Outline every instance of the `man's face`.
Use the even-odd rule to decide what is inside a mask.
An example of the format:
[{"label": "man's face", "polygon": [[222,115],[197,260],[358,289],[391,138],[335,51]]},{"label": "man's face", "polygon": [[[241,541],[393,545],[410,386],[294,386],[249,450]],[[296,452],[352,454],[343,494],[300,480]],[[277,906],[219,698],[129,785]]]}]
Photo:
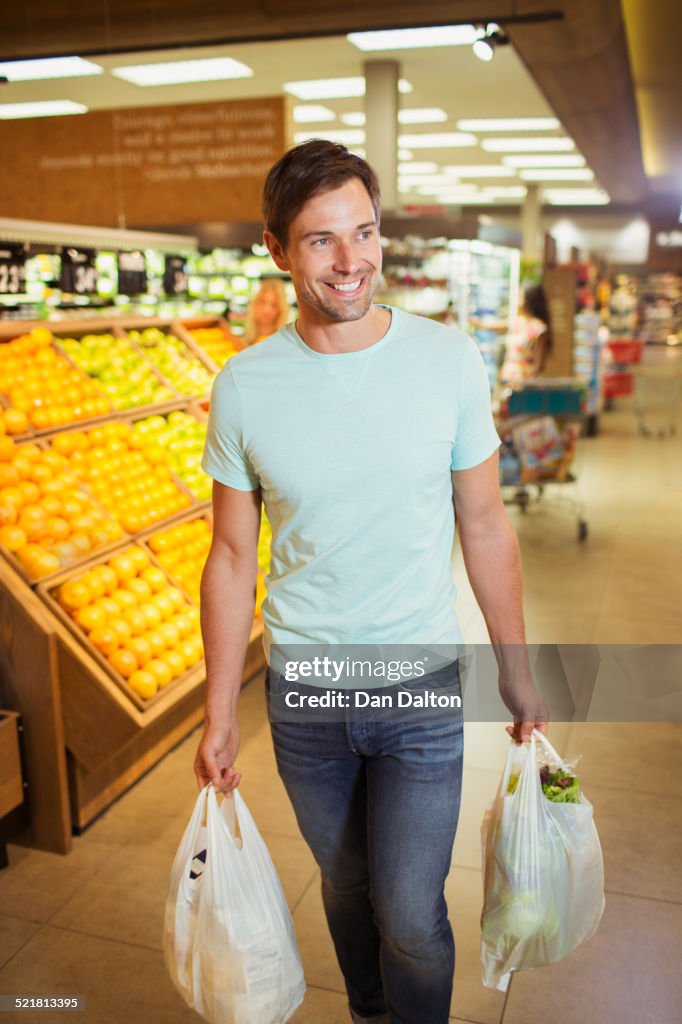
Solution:
[{"label": "man's face", "polygon": [[367,314],[380,281],[381,267],[381,248],[379,231],[371,199],[360,178],[353,178],[337,189],[319,194],[308,201],[291,223],[286,250],[275,243],[271,251],[278,266],[290,273],[301,309],[305,307],[318,319],[334,322],[357,321]]}]

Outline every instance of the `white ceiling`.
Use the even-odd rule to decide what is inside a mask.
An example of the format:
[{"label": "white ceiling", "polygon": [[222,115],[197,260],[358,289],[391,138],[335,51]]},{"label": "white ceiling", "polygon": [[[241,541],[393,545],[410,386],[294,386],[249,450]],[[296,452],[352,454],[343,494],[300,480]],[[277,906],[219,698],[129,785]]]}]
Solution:
[{"label": "white ceiling", "polygon": [[[400,61],[401,75],[413,85],[413,93],[401,97],[401,107],[441,107],[447,114],[448,122],[435,125],[405,126],[401,131],[410,133],[456,131],[457,119],[491,117],[546,117],[554,114],[510,44],[497,50],[492,62],[484,63],[475,57],[470,46],[442,47],[365,54],[341,36],[309,40],[277,41],[208,48],[181,49],[89,58],[106,69],[102,76],[7,84],[0,89],[0,104],[51,99],[71,99],[92,110],[281,95],[285,81],[362,75],[364,61],[387,59]],[[254,77],[229,81],[155,87],[139,87],[111,76],[110,70],[116,66],[229,55],[254,69]],[[477,145],[468,148],[436,149],[415,149],[413,159],[443,166],[455,164],[501,164],[500,155],[486,152]],[[362,99],[321,101],[338,114],[363,110]],[[508,179],[477,179],[481,187],[524,184],[510,168]],[[298,125],[314,134],[344,127],[339,118],[336,123]],[[400,196],[404,203],[432,204],[435,200],[415,192]],[[587,187],[598,182],[552,183],[552,187]],[[499,200],[505,205],[517,205],[522,198]],[[560,131],[536,134],[555,135],[564,133]]]}]

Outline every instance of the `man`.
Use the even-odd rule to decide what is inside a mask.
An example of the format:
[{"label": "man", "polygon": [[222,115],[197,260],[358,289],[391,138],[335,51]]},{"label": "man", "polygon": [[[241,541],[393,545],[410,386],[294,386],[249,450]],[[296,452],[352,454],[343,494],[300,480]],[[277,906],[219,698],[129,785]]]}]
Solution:
[{"label": "man", "polygon": [[[499,656],[501,693],[518,720],[508,730],[518,742],[547,717],[525,660],[518,545],[498,492],[497,437],[491,417],[487,377],[476,345],[461,332],[371,302],[381,277],[380,188],[370,165],[341,146],[316,139],[290,150],[271,170],[264,189],[265,242],[278,268],[290,274],[298,299],[298,319],[255,348],[234,357],[215,380],[203,467],[214,479],[214,540],[203,576],[201,607],[207,666],[206,723],[195,766],[198,781],[229,793],[240,781],[234,765],[239,743],[237,708],[243,662],[251,625],[261,498],[273,529],[272,564],[263,611],[266,655],[288,644],[452,645],[460,641],[450,564],[454,527],[453,500],[468,574]],[[380,720],[348,712],[333,721],[271,721],[277,764],[303,833],[321,869],[325,911],[348,992],[352,1020],[395,1024],[447,1024],[454,966],[454,944],[443,893],[459,811],[462,759],[462,716]],[[408,690],[458,691],[457,661],[404,685]],[[271,698],[285,693],[290,682],[271,667],[266,677]]]}]

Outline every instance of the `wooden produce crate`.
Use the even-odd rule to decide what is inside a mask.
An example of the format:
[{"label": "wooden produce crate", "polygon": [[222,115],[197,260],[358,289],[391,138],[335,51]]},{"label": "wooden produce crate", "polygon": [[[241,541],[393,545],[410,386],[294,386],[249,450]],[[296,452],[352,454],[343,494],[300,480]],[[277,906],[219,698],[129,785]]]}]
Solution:
[{"label": "wooden produce crate", "polygon": [[233,345],[237,351],[241,351],[244,347],[241,339],[234,335],[230,329],[229,323],[223,317],[197,317],[174,321],[173,327],[178,336],[183,338],[200,356],[207,367],[217,374],[225,364],[217,361],[203,348],[199,340],[195,338],[191,332],[198,330],[211,329],[218,329]]},{"label": "wooden produce crate", "polygon": [[5,816],[21,804],[24,799],[24,794],[19,741],[19,714],[14,711],[0,710],[0,818]]}]

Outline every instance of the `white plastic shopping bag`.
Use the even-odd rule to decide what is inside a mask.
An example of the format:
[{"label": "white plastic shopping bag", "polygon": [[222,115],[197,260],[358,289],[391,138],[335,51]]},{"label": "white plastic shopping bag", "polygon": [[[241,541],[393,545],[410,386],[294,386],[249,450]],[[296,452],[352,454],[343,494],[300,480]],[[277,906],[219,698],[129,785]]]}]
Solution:
[{"label": "white plastic shopping bag", "polygon": [[481,919],[482,938],[481,955],[484,985],[506,991],[512,971],[542,966],[561,960],[595,933],[604,910],[604,880],[601,848],[593,817],[593,808],[580,789],[577,779],[543,734],[535,729],[528,746],[511,743],[497,796],[485,813],[481,829],[484,879],[484,904]]},{"label": "white plastic shopping bag", "polygon": [[240,794],[235,789],[233,799],[224,799],[220,807],[212,784],[202,789],[173,863],[165,912],[163,943],[165,961],[172,980],[189,1006],[212,1024],[285,1024],[304,997],[305,987],[302,966],[291,918],[278,878],[267,849]]}]

